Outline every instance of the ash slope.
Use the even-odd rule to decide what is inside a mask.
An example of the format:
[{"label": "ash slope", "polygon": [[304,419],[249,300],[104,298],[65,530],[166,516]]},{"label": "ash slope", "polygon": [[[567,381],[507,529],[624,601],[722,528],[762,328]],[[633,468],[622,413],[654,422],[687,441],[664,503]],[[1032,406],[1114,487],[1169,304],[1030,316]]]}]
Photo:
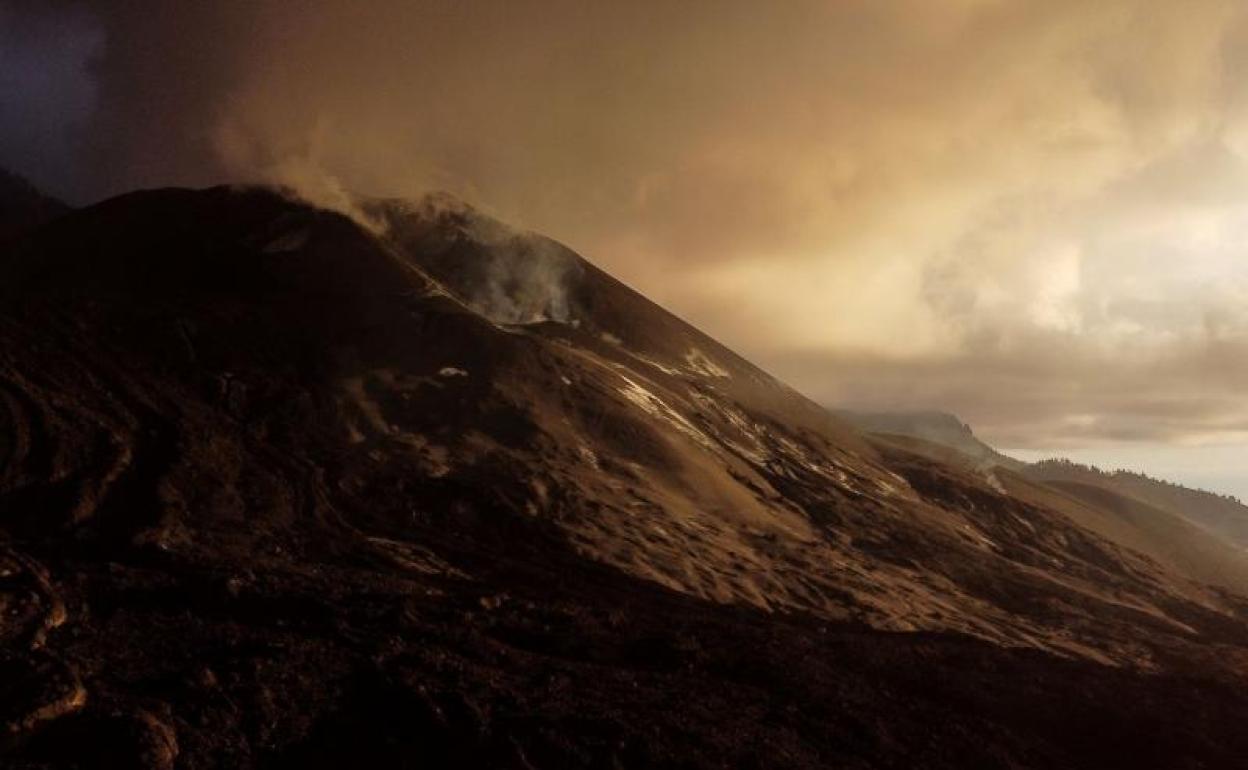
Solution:
[{"label": "ash slope", "polygon": [[263,189],[137,192],[61,218],[4,254],[0,358],[3,648],[5,751],[30,768],[100,761],[151,767],[417,766],[584,767],[708,766],[997,767],[1228,766],[1248,748],[1239,729],[1248,632],[1240,584],[1213,586],[1178,561],[1163,562],[1041,498],[896,443],[873,442],[549,239],[512,231],[451,200],[373,201],[366,210],[386,223],[386,237]]},{"label": "ash slope", "polygon": [[1024,473],[1031,478],[1048,483],[1067,483],[1082,484],[1101,488],[1177,514],[1219,535],[1243,549],[1248,549],[1248,508],[1238,499],[1201,490],[1193,489],[1128,471],[1107,472],[1096,468],[1061,460],[1047,460],[1028,466]]}]

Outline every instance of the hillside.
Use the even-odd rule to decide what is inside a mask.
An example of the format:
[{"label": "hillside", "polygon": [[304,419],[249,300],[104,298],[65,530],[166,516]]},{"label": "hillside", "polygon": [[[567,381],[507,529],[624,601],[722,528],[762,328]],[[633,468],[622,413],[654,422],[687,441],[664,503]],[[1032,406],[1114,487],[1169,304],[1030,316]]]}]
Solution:
[{"label": "hillside", "polygon": [[871,434],[875,442],[917,453],[938,462],[971,469],[997,490],[1065,514],[1078,524],[1206,584],[1233,590],[1248,584],[1241,543],[1236,542],[1237,525],[1248,521],[1247,511],[1235,500],[1124,471],[1109,473],[1057,459],[1029,465],[1005,456],[974,437],[972,430],[955,416],[938,412],[858,413],[840,410],[838,414]]},{"label": "hillside", "polygon": [[1030,477],[1043,481],[1079,483],[1111,490],[1149,505],[1181,516],[1217,534],[1242,548],[1248,548],[1248,507],[1235,498],[1190,488],[1137,473],[1121,470],[1110,472],[1062,460],[1049,460],[1029,465],[1024,472]]},{"label": "hillside", "polygon": [[1248,752],[1238,716],[1248,712],[1248,587],[1233,553],[1212,581],[1187,555],[1150,553],[1151,542],[1073,515],[1070,500],[1103,517],[1136,517],[1088,494],[1048,501],[1007,470],[999,480],[901,442],[871,439],[554,241],[507,227],[448,197],[365,202],[372,229],[266,188],[135,192],[61,217],[0,254],[0,580],[4,751],[22,766],[244,767],[437,766],[548,767],[1129,767],[1226,766]]}]

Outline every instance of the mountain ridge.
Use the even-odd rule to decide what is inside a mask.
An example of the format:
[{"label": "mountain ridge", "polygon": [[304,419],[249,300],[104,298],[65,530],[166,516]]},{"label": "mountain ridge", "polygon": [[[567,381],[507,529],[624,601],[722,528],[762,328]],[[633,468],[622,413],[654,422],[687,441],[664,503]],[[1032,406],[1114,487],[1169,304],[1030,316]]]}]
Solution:
[{"label": "mountain ridge", "polygon": [[[953,414],[942,412],[856,412],[849,410],[836,410],[843,418],[865,431],[883,436],[902,436],[945,447],[961,455],[988,478],[993,478],[992,469],[999,467],[1014,471],[1033,480],[1049,484],[1074,483],[1097,487],[1189,521],[1240,548],[1248,548],[1248,507],[1233,496],[1219,494],[1125,470],[1108,471],[1060,458],[1024,463],[1001,453],[975,437],[970,427]],[[924,450],[932,455],[933,447]]]},{"label": "mountain ridge", "polygon": [[1031,477],[1046,481],[1063,481],[1087,483],[1116,491],[1150,505],[1174,512],[1244,548],[1248,548],[1248,508],[1238,498],[1151,477],[1145,474],[1124,470],[1110,471],[1061,459],[1050,459],[1030,464],[1024,472]]},{"label": "mountain ridge", "polygon": [[884,411],[866,412],[835,408],[834,412],[865,432],[902,435],[920,439],[947,446],[960,452],[973,460],[985,471],[998,466],[1013,470],[1021,469],[1024,463],[1001,453],[976,437],[970,426],[951,413],[938,411]]},{"label": "mountain ridge", "polygon": [[44,194],[26,179],[0,167],[0,243],[13,239],[48,222],[69,211],[70,207],[62,201]]}]

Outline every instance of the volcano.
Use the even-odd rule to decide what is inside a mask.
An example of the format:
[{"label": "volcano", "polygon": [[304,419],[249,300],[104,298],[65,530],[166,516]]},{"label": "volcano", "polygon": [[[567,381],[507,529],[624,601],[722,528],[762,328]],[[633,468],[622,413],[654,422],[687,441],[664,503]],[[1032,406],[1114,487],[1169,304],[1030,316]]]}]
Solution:
[{"label": "volcano", "polygon": [[0,247],[0,714],[6,726],[0,749],[11,767],[496,767],[500,768],[789,767],[1235,767],[1247,754],[1248,564],[1241,550],[1159,511],[1054,486],[1010,468],[955,461],[924,440],[864,434],[550,238],[512,228],[449,196],[361,200],[350,216],[319,209],[280,189],[222,187],[134,192],[27,227]]}]

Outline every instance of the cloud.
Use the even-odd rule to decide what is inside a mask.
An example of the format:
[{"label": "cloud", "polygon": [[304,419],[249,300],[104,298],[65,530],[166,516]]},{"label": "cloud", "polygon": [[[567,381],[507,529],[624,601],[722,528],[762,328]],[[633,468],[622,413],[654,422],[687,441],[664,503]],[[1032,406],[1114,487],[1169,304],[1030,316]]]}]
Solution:
[{"label": "cloud", "polygon": [[[23,69],[71,72],[91,97],[57,113],[77,170],[72,189],[81,201],[141,186],[269,179],[310,187],[331,204],[345,189],[405,197],[443,188],[528,228],[553,235],[816,397],[832,402],[952,408],[997,436],[1076,442],[1145,436],[1172,441],[1238,435],[1243,373],[1228,357],[1245,353],[1248,263],[1239,252],[1248,230],[1248,16],[1236,0],[1104,0],[856,0],[770,4],[732,0],[587,4],[568,1],[463,3],[326,1],[176,4],[121,0],[85,11],[69,2],[54,7],[88,21],[61,27],[85,52]],[[0,8],[29,17],[33,5],[9,3]],[[0,145],[5,164],[18,151]]]}]

